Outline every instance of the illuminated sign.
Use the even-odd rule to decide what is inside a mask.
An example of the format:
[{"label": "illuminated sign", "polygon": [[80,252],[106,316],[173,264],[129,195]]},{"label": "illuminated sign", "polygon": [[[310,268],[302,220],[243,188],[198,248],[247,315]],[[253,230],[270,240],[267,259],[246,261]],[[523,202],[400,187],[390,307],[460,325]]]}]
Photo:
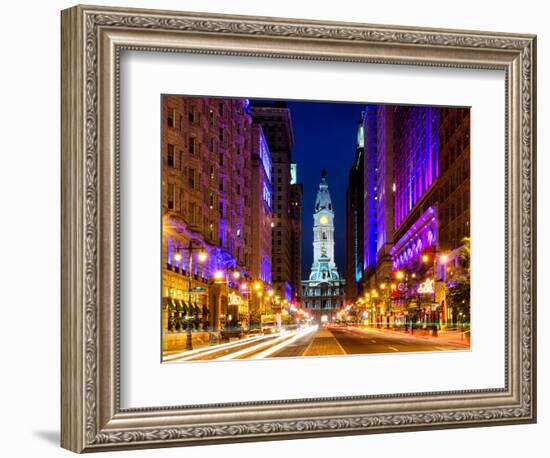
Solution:
[{"label": "illuminated sign", "polygon": [[260,157],[263,167],[264,171],[270,182],[271,182],[271,166],[270,153],[264,138],[262,135],[260,138]]},{"label": "illuminated sign", "polygon": [[432,294],[434,291],[434,280],[430,278],[425,281],[426,282],[421,283],[417,290],[419,294]]},{"label": "illuminated sign", "polygon": [[269,186],[264,182],[263,183],[262,195],[264,203],[269,207],[267,208],[271,208],[271,191]]},{"label": "illuminated sign", "polygon": [[324,215],[320,217],[320,221],[319,219],[321,225],[326,225],[328,222],[328,218]]},{"label": "illuminated sign", "polygon": [[230,292],[228,296],[228,304],[231,305],[240,305],[243,303],[243,299],[237,294],[234,292]]}]

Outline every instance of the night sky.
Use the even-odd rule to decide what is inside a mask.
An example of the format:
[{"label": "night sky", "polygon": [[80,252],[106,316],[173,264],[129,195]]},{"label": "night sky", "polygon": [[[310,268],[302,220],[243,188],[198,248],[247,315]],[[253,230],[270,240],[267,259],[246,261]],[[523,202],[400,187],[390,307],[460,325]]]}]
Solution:
[{"label": "night sky", "polygon": [[336,262],[340,274],[343,279],[345,272],[345,195],[347,187],[349,170],[354,160],[359,117],[366,104],[315,102],[299,102],[287,101],[288,108],[290,109],[295,142],[292,152],[292,159],[297,163],[298,173],[298,182],[303,184],[302,217],[302,279],[308,279],[313,256],[313,212],[322,169],[327,168],[327,179],[335,214],[335,237],[336,241],[335,252]]},{"label": "night sky", "polygon": [[313,256],[313,211],[322,169],[326,167],[328,183],[335,214],[335,257],[339,272],[343,279],[345,272],[345,196],[348,183],[348,174],[354,160],[359,117],[366,104],[311,102],[287,102],[290,110],[295,139],[292,155],[293,160],[297,163],[298,173],[298,182],[303,183],[302,218],[302,279],[308,279]]}]

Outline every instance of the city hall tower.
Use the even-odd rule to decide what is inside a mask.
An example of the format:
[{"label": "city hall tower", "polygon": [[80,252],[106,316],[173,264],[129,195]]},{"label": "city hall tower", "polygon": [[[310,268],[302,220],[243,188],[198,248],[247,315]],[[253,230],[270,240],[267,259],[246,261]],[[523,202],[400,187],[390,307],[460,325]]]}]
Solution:
[{"label": "city hall tower", "polygon": [[302,281],[302,307],[312,310],[317,317],[324,321],[331,321],[335,318],[332,313],[343,306],[344,296],[344,280],[340,278],[334,256],[335,251],[334,222],[335,214],[328,187],[327,172],[323,169],[315,203],[313,218],[313,259],[309,279]]}]

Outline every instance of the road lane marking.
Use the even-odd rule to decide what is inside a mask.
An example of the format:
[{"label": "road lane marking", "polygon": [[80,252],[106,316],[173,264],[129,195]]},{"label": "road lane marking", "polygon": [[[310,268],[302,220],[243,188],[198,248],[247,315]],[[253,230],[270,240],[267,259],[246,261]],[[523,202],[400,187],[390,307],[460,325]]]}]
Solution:
[{"label": "road lane marking", "polygon": [[391,346],[388,346],[388,348],[394,351],[398,352],[400,351],[396,348]]},{"label": "road lane marking", "polygon": [[305,350],[302,354],[302,356],[306,354],[307,354],[308,351],[312,345],[315,339],[314,337],[310,342]]},{"label": "road lane marking", "polygon": [[347,354],[347,353],[340,343],[338,339],[334,334],[334,332],[333,334],[331,330],[331,333],[337,344],[339,348],[340,348],[343,353],[343,354]]}]

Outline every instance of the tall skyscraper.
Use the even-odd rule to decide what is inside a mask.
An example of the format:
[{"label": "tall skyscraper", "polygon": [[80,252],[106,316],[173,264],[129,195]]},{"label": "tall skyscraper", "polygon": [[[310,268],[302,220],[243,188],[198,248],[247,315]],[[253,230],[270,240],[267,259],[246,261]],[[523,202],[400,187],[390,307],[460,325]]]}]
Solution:
[{"label": "tall skyscraper", "polygon": [[299,251],[293,250],[293,224],[291,207],[293,201],[301,206],[301,199],[292,200],[291,169],[292,161],[291,152],[294,141],[290,111],[284,102],[260,103],[251,105],[251,111],[254,122],[261,125],[271,153],[272,161],[272,180],[273,190],[272,201],[273,221],[272,240],[273,244],[272,255],[272,270],[273,286],[278,296],[290,300],[295,296],[295,289],[297,285],[293,285],[293,266],[299,265],[301,261]]},{"label": "tall skyscraper", "polygon": [[326,170],[323,170],[315,204],[313,218],[314,222],[313,227],[314,238],[313,243],[313,262],[308,280],[302,281],[302,306],[313,311],[318,318],[329,321],[334,319],[333,312],[343,306],[345,291],[345,280],[341,279],[335,262],[334,211],[328,187]]},{"label": "tall skyscraper", "polygon": [[302,231],[302,202],[303,188],[302,184],[297,182],[298,178],[297,163],[291,163],[290,203],[291,235],[291,282],[293,293],[293,298],[298,302],[300,301],[301,287],[301,251],[302,245],[301,241]]},{"label": "tall skyscraper", "polygon": [[[394,273],[399,270],[410,279],[412,292],[424,278],[436,278],[434,299],[439,311],[430,315],[430,319],[438,319],[438,315],[451,322],[453,312],[446,304],[442,278],[442,266],[438,266],[434,260],[444,253],[449,264],[459,264],[459,253],[465,238],[469,238],[469,110],[462,108],[395,106],[368,106],[366,108],[363,125],[364,135],[363,157],[358,154],[350,175],[347,196],[347,209],[348,233],[357,238],[351,230],[363,234],[363,243],[358,246],[348,242],[346,249],[347,262],[346,277],[349,282],[355,274],[355,286],[348,285],[348,290],[359,295],[394,278]],[[392,318],[408,311],[399,309],[399,297],[393,300]],[[360,192],[363,203],[363,220],[357,217],[358,209],[357,196]],[[380,310],[377,319],[390,322],[389,311]],[[362,259],[363,265],[362,272],[353,272],[352,266]],[[421,313],[415,310],[410,313]]]},{"label": "tall skyscraper", "polygon": [[364,118],[365,112],[362,111],[358,122],[356,148],[354,162],[349,172],[349,176],[348,187],[346,191],[346,240],[345,238],[346,262],[345,274],[346,282],[346,296],[347,300],[355,301],[358,296],[358,291],[363,275],[363,240],[364,236],[363,229],[363,211],[364,207],[363,202],[364,197],[363,193],[364,145]]}]

